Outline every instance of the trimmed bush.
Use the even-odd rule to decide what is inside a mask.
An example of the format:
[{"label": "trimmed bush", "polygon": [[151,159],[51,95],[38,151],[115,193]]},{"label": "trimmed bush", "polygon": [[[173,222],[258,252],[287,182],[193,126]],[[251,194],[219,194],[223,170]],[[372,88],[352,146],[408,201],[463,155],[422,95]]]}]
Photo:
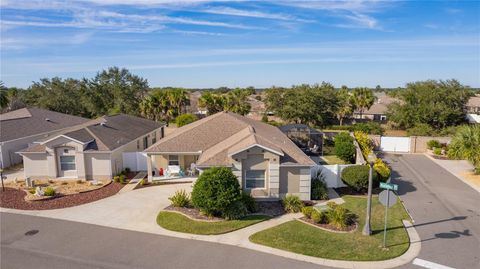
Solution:
[{"label": "trimmed bush", "polygon": [[303,207],[303,203],[298,196],[294,195],[287,195],[283,200],[283,205],[286,212],[293,213],[300,212]]},{"label": "trimmed bush", "polygon": [[248,213],[245,204],[241,201],[240,200],[232,203],[222,212],[222,217],[226,219],[227,220],[232,220],[239,219],[246,215]]},{"label": "trimmed bush", "polygon": [[441,155],[442,153],[442,149],[440,148],[435,148],[437,147],[433,148],[433,153],[436,155]]},{"label": "trimmed bush", "polygon": [[339,229],[347,227],[350,217],[348,210],[341,205],[337,205],[334,209],[329,210],[325,212],[326,218],[329,224]]},{"label": "trimmed bush", "polygon": [[419,123],[414,126],[414,127],[407,129],[407,135],[410,136],[429,136],[433,134],[434,134],[434,129],[428,124],[423,123]]},{"label": "trimmed bush", "polygon": [[248,212],[253,213],[257,212],[257,205],[255,200],[249,193],[243,192],[242,191],[242,195],[241,199],[243,203],[248,211]]},{"label": "trimmed bush", "polygon": [[186,191],[184,190],[177,190],[174,195],[168,198],[171,202],[172,206],[177,207],[188,207],[190,204],[190,198]]},{"label": "trimmed bush", "polygon": [[176,122],[177,127],[181,127],[185,125],[189,124],[197,120],[197,117],[193,114],[187,113],[189,114],[183,114],[179,116],[175,119],[175,124]]},{"label": "trimmed bush", "polygon": [[56,191],[51,187],[46,187],[44,190],[44,196],[54,196],[56,193]]},{"label": "trimmed bush", "polygon": [[[351,166],[344,168],[341,174],[341,178],[344,183],[355,190],[358,191],[366,190],[368,188],[369,166],[367,165],[354,165],[356,166]],[[374,187],[378,185],[377,173],[373,173],[373,185]]]},{"label": "trimmed bush", "polygon": [[312,218],[313,222],[318,223],[322,222],[324,218],[324,216],[323,212],[320,212],[314,209],[313,210],[311,214],[311,220]]},{"label": "trimmed bush", "polygon": [[123,174],[122,173],[119,177],[119,181],[118,182],[122,184],[124,184],[126,182],[125,178],[126,180],[126,176]]},{"label": "trimmed bush", "polygon": [[353,138],[347,133],[341,133],[337,135],[336,135],[334,139],[334,143],[335,155],[341,159],[342,160],[348,163],[352,163],[354,160],[356,151],[355,146],[353,142]]},{"label": "trimmed bush", "polygon": [[373,168],[377,174],[379,180],[383,182],[386,182],[390,176],[391,174],[391,170],[383,160],[379,158],[378,157],[375,161]]},{"label": "trimmed bush", "polygon": [[314,200],[327,200],[328,198],[328,193],[327,186],[325,182],[324,176],[321,172],[321,170],[319,170],[315,178],[312,178],[311,187],[311,199]]},{"label": "trimmed bush", "polygon": [[427,142],[427,147],[428,149],[433,150],[435,148],[442,148],[442,144],[437,140],[431,140]]},{"label": "trimmed bush", "polygon": [[115,182],[119,183],[120,181],[120,176],[116,175],[118,176],[114,176],[113,178],[114,182]]},{"label": "trimmed bush", "polygon": [[191,200],[193,205],[198,208],[204,213],[208,215],[221,216],[233,203],[242,199],[240,188],[237,178],[232,172],[231,170],[225,167],[214,167],[206,170],[201,174],[195,183],[191,195]]},{"label": "trimmed bush", "polygon": [[305,217],[310,219],[312,214],[314,210],[314,208],[310,206],[306,207],[304,207],[302,208],[302,212]]}]

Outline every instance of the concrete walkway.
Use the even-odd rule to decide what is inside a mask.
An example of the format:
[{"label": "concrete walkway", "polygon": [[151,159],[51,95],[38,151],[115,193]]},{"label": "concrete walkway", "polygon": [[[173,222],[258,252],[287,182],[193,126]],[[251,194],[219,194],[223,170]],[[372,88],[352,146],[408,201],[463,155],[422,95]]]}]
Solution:
[{"label": "concrete walkway", "polygon": [[129,230],[187,239],[191,239],[237,246],[284,257],[326,266],[340,268],[393,268],[408,263],[416,257],[420,250],[420,240],[415,230],[410,223],[405,222],[411,243],[409,250],[402,256],[387,261],[369,262],[358,262],[331,260],[313,257],[294,253],[277,249],[255,244],[249,241],[250,235],[295,219],[301,217],[301,213],[293,214],[287,214],[229,233],[221,235],[198,235],[175,232],[164,229],[156,224],[156,217],[160,210],[171,204],[168,198],[177,190],[184,189],[189,193],[193,184],[189,184],[177,184],[149,187],[119,194],[91,203],[74,207],[62,209],[37,211],[28,211],[0,208],[1,212],[31,215],[73,221]]},{"label": "concrete walkway", "polygon": [[145,172],[138,172],[133,179],[129,181],[130,182],[119,191],[119,194],[130,191],[134,190],[140,183],[142,179],[144,179],[147,175],[147,173]]}]

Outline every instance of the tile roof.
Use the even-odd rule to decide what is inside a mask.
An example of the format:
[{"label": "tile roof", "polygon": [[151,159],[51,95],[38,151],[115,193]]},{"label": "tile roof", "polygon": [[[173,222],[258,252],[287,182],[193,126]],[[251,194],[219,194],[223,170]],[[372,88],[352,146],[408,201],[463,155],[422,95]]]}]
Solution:
[{"label": "tile roof", "polygon": [[148,148],[145,152],[150,153],[166,153],[170,152],[183,153],[187,153],[198,152],[200,155],[196,165],[203,166],[221,166],[230,165],[231,160],[230,155],[244,149],[257,145],[280,154],[280,163],[283,165],[304,165],[308,166],[316,164],[307,156],[284,134],[276,127],[229,112],[220,112],[182,127],[178,129],[170,135]]},{"label": "tile roof", "polygon": [[0,115],[0,141],[3,142],[30,136],[59,130],[74,126],[83,123],[90,121],[84,118],[37,108],[23,108],[17,110],[5,113]]}]

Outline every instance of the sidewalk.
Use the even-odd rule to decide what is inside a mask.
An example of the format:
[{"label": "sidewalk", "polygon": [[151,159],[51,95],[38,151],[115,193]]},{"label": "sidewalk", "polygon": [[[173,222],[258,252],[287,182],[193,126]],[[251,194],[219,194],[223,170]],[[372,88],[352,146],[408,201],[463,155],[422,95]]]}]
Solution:
[{"label": "sidewalk", "polygon": [[480,180],[477,180],[466,178],[465,175],[468,171],[472,171],[474,167],[471,163],[465,160],[442,160],[436,159],[429,155],[430,154],[425,154],[427,157],[443,168],[474,189],[480,193]]}]

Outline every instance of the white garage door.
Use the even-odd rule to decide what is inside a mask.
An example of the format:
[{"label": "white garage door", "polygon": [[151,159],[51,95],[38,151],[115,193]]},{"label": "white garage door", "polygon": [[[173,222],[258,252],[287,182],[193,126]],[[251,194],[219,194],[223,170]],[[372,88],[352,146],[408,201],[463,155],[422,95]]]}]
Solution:
[{"label": "white garage door", "polygon": [[408,137],[381,137],[381,144],[380,146],[382,151],[389,152],[403,152],[408,153],[410,150],[410,138]]}]

